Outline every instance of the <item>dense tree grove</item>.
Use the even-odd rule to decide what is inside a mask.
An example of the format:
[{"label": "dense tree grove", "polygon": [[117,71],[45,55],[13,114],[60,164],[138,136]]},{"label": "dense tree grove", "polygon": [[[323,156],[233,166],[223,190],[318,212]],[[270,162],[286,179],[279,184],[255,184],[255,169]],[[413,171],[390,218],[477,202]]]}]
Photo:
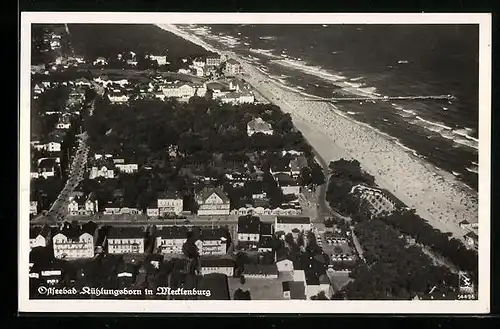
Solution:
[{"label": "dense tree grove", "polygon": [[381,217],[380,220],[395,228],[404,234],[415,238],[417,242],[429,247],[435,252],[445,257],[462,270],[471,271],[477,279],[478,267],[478,256],[476,251],[466,248],[461,242],[454,238],[450,238],[448,234],[442,232],[434,228],[422,218],[416,214],[414,210],[400,210],[388,216]]},{"label": "dense tree grove", "polygon": [[[125,187],[126,192],[126,201],[143,209],[154,199],[154,193],[168,186],[172,186],[185,195],[192,194],[192,189],[196,182],[196,176],[211,177],[214,185],[223,186],[231,199],[233,207],[239,207],[252,202],[252,193],[266,192],[270,200],[270,206],[277,207],[294,198],[284,195],[274,179],[269,172],[269,168],[282,162],[287,164],[291,158],[280,153],[285,149],[302,151],[313,164],[311,147],[306,142],[301,134],[293,129],[290,116],[283,113],[274,105],[250,104],[236,106],[219,103],[209,99],[194,97],[186,104],[172,100],[163,101],[155,100],[136,100],[127,105],[112,105],[104,98],[96,97],[94,115],[85,119],[83,125],[89,136],[89,145],[94,153],[109,153],[125,159],[127,163],[134,162],[151,168],[126,177],[120,177],[106,184]],[[276,133],[272,136],[260,134],[247,135],[247,123],[258,115],[272,125]],[[233,170],[250,175],[251,179],[242,187],[233,187],[223,175],[229,170]],[[323,173],[313,166],[311,177],[307,183],[320,183],[324,181]],[[254,167],[264,170],[260,181]]]},{"label": "dense tree grove", "polygon": [[131,52],[136,53],[137,67],[141,68],[156,67],[151,63],[144,59],[144,55],[148,54],[161,55],[166,55],[170,64],[168,68],[171,71],[175,71],[179,68],[187,66],[181,59],[195,58],[201,56],[206,56],[210,54],[207,50],[199,46],[189,42],[171,33],[166,33],[158,27],[153,25],[139,24],[130,25],[128,24],[68,24],[71,34],[72,43],[76,53],[85,55],[85,57],[93,60],[100,56],[106,57],[112,66],[118,64],[116,60],[118,54],[122,54],[127,60]]},{"label": "dense tree grove", "polygon": [[[367,205],[349,192],[357,184],[364,184],[370,186],[375,186],[373,177],[363,172],[356,160],[349,161],[343,159],[330,163],[331,174],[326,197],[332,208],[351,218],[356,224],[355,231],[362,245],[367,263],[359,265],[351,274],[354,279],[337,298],[360,299],[372,298],[377,299],[407,299],[417,295],[425,295],[432,287],[437,286],[445,290],[456,285],[456,275],[451,274],[447,268],[434,266],[429,258],[423,254],[419,246],[407,246],[404,237],[413,237],[419,243],[429,248],[437,254],[443,256],[461,269],[472,272],[473,276],[477,277],[477,271],[478,261],[476,252],[468,249],[457,240],[431,226],[427,221],[415,214],[415,210],[400,210],[388,215],[380,216],[376,219],[372,219]],[[324,223],[328,227],[333,227],[334,222],[330,220]]]},{"label": "dense tree grove", "polygon": [[331,175],[329,180],[326,197],[327,201],[333,209],[346,216],[352,216],[358,213],[360,208],[360,203],[358,198],[350,194],[353,187],[358,184],[365,184],[370,186],[374,186],[374,177],[362,171],[360,164],[357,160],[349,160],[341,159],[330,163],[329,167],[331,171]]},{"label": "dense tree grove", "polygon": [[359,223],[355,227],[355,232],[363,247],[366,264],[361,265],[354,269],[351,275],[355,280],[349,283],[344,289],[345,296],[349,299],[409,299],[427,294],[435,286],[442,291],[447,291],[452,295],[456,287],[456,275],[451,273],[447,268],[433,265],[432,261],[417,247],[407,247],[404,240],[400,238],[398,232],[380,220],[376,219]]}]

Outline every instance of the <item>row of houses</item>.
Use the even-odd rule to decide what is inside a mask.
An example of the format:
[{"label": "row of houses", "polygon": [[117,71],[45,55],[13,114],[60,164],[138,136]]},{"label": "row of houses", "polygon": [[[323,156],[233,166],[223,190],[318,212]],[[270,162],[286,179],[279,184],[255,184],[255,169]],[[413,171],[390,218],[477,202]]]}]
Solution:
[{"label": "row of houses", "polygon": [[[97,253],[104,252],[111,254],[140,254],[147,253],[151,249],[160,254],[183,255],[183,246],[191,228],[183,226],[166,226],[152,233],[146,231],[142,228],[134,227],[111,227],[105,232],[92,222],[81,225],[77,225],[66,223],[61,227],[51,227],[47,225],[40,227],[31,227],[30,232],[30,250],[36,247],[52,247],[54,258],[65,259],[74,259],[93,258]],[[196,242],[200,255],[204,256],[211,255],[225,255],[229,246],[227,232],[220,228],[203,228]]]}]

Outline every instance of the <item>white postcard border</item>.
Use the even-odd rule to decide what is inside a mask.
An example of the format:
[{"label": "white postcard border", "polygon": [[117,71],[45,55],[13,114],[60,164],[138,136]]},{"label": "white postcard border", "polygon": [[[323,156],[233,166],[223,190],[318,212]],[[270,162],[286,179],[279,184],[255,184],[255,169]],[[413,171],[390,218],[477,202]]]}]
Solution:
[{"label": "white postcard border", "polygon": [[[19,128],[19,213],[18,226],[19,230],[18,251],[19,312],[86,312],[167,313],[318,313],[381,313],[385,314],[414,313],[430,313],[471,314],[488,313],[490,309],[490,239],[491,123],[491,13],[403,13],[379,14],[279,13],[157,13],[81,12],[21,12],[21,54]],[[479,190],[479,275],[478,300],[468,301],[303,301],[262,301],[258,300],[246,301],[178,301],[94,300],[29,300],[29,273],[28,269],[29,221],[30,165],[30,79],[31,27],[32,23],[90,23],[211,24],[479,24],[480,37],[479,66]]]}]

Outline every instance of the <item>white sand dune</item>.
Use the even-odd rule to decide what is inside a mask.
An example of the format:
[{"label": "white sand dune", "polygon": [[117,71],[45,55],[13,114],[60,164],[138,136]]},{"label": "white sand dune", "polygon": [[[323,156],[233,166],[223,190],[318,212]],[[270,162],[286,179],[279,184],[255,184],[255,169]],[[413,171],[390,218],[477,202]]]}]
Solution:
[{"label": "white sand dune", "polygon": [[[429,221],[432,226],[444,232],[450,232],[457,238],[462,238],[464,232],[457,224],[464,219],[473,222],[478,222],[478,213],[477,192],[458,182],[453,174],[438,170],[432,165],[410,154],[392,140],[372,129],[345,116],[337,115],[332,104],[306,101],[303,96],[283,87],[278,83],[269,79],[254,67],[233,53],[225,52],[229,56],[241,62],[245,72],[245,80],[267,99],[279,106],[283,111],[291,114],[294,124],[325,161],[336,160],[342,158],[355,158],[360,162],[363,169],[375,177],[378,185],[390,191],[409,206],[415,209],[420,216]],[[213,51],[216,49],[197,38],[193,39],[188,33],[180,32],[173,26],[167,29],[186,39]]]}]

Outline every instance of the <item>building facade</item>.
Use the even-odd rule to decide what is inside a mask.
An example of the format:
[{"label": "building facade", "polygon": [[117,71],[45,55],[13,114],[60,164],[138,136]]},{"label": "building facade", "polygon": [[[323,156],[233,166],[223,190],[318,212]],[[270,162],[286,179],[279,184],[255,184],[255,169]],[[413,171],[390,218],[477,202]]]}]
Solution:
[{"label": "building facade", "polygon": [[106,238],[108,247],[108,253],[111,254],[140,253],[145,253],[145,232],[141,228],[127,227],[121,228],[111,228]]},{"label": "building facade", "polygon": [[182,213],[183,209],[183,199],[179,197],[175,196],[171,196],[163,195],[165,196],[160,196],[157,201],[157,204],[159,215],[163,216],[166,215],[179,215]]},{"label": "building facade", "polygon": [[351,193],[359,196],[361,200],[366,202],[369,206],[372,216],[377,216],[383,214],[390,214],[397,209],[406,207],[402,202],[398,200],[393,196],[388,191],[370,187],[363,185],[359,184],[352,188]]},{"label": "building facade", "polygon": [[309,217],[297,217],[277,216],[275,223],[275,232],[282,231],[286,233],[292,233],[293,229],[297,229],[300,231],[311,231],[311,221]]},{"label": "building facade", "polygon": [[179,255],[183,253],[182,246],[186,242],[188,229],[186,227],[168,226],[158,231],[156,235],[155,244],[155,251],[162,254],[175,254]]},{"label": "building facade", "polygon": [[94,237],[90,234],[86,232],[78,235],[70,236],[62,232],[55,234],[52,240],[53,244],[54,257],[61,259],[94,258]]},{"label": "building facade", "polygon": [[256,133],[260,133],[264,134],[271,135],[273,134],[273,130],[271,124],[265,122],[262,118],[258,117],[248,122],[247,127],[247,136],[251,136]]},{"label": "building facade", "polygon": [[220,258],[214,258],[212,259],[201,259],[201,274],[206,275],[214,273],[218,273],[227,275],[228,277],[232,277],[234,273],[234,262],[232,259]]},{"label": "building facade", "polygon": [[226,194],[219,188],[206,188],[197,194],[195,198],[199,208],[198,209],[197,214],[201,216],[205,216],[230,215],[230,201]]}]

